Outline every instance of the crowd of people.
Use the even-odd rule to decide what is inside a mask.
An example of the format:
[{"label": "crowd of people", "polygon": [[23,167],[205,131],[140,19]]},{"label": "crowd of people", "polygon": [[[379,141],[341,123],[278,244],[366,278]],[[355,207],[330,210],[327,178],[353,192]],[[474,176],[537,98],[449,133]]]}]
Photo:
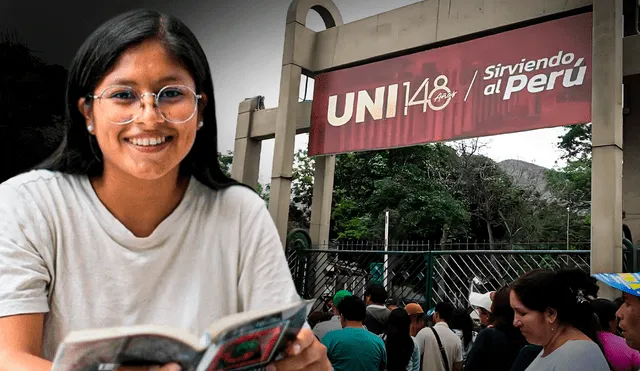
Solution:
[{"label": "crowd of people", "polygon": [[[438,302],[434,308],[425,308],[416,302],[398,306],[381,285],[369,285],[362,299],[346,290],[336,292],[329,304],[330,312],[313,312],[308,319],[316,337],[326,346],[328,358],[336,371],[380,370],[397,371],[533,371],[572,370],[615,371],[640,370],[640,340],[636,334],[640,332],[640,297],[628,284],[623,296],[614,301],[598,297],[597,278],[606,283],[625,280],[611,275],[591,275],[579,269],[561,269],[556,271],[537,269],[526,273],[513,282],[492,292],[470,294],[469,308],[457,308],[449,302]],[[477,314],[475,321],[471,315],[474,310]],[[614,285],[619,289],[625,285]]]},{"label": "crowd of people", "polygon": [[[70,331],[153,323],[198,332],[214,320],[239,313],[300,301],[276,227],[262,199],[251,189],[226,176],[218,163],[216,114],[212,74],[202,46],[186,25],[175,17],[142,8],[122,14],[105,22],[87,37],[71,62],[65,96],[65,119],[55,121],[51,129],[65,134],[57,150],[42,163],[0,185],[0,371],[51,371],[57,348]],[[332,296],[330,313],[313,313],[308,317],[312,330],[304,327],[267,370],[282,371],[357,371],[361,370],[416,371],[488,370],[495,371],[573,371],[638,370],[640,359],[640,274],[600,274],[593,277],[582,271],[565,269],[560,271],[532,270],[499,290],[476,297],[472,308],[457,308],[446,301],[427,309],[417,303],[391,306],[383,286],[369,286],[363,299],[343,290]],[[118,371],[180,371],[178,362],[161,365],[108,365]],[[617,303],[599,297],[596,278],[625,292]],[[469,313],[477,309],[481,323],[475,325]]]}]

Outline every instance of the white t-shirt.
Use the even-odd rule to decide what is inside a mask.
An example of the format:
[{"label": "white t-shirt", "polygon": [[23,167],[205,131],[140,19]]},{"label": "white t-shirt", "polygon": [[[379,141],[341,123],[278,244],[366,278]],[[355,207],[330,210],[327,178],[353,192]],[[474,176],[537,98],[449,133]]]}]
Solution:
[{"label": "white t-shirt", "polygon": [[235,186],[216,192],[192,178],[182,201],[149,237],[137,238],[108,211],[98,198],[87,177],[40,170],[17,176],[0,185],[0,317],[28,313],[45,313],[43,357],[51,361],[60,342],[69,331],[90,328],[139,324],[158,324],[179,327],[200,335],[212,321],[229,314],[300,300],[293,283],[277,231],[263,200],[251,190],[241,186]]},{"label": "white t-shirt", "polygon": [[[422,371],[451,371],[445,369],[438,343],[430,327],[425,327],[419,331],[415,338],[415,341],[420,351],[420,355],[423,356]],[[433,326],[441,341],[447,357],[449,368],[453,369],[454,363],[462,362],[463,358],[463,354],[462,343],[460,339],[449,327],[445,322],[439,322]]]}]

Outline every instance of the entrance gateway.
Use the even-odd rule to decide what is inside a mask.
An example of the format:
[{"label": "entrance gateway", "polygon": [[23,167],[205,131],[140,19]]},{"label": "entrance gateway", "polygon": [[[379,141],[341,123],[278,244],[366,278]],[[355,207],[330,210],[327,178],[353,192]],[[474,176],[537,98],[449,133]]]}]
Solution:
[{"label": "entrance gateway", "polygon": [[[640,126],[635,124],[640,120],[640,37],[637,26],[638,0],[553,0],[542,2],[526,0],[491,0],[475,1],[427,0],[344,25],[339,11],[331,0],[292,0],[287,15],[278,108],[263,109],[261,97],[246,99],[239,106],[232,172],[232,177],[253,187],[257,187],[261,140],[275,138],[269,209],[284,245],[286,236],[291,186],[295,134],[309,132],[309,156],[315,156],[315,174],[311,215],[310,235],[314,246],[328,243],[336,153],[388,148],[568,125],[592,123],[591,272],[620,272],[622,268],[622,227],[624,202],[625,221],[634,236],[640,235],[640,174]],[[315,79],[313,102],[298,102],[302,74]],[[325,22],[326,30],[317,33],[304,26],[309,10],[315,10]],[[602,296],[614,296],[613,290],[602,286]],[[623,130],[626,145],[623,183]],[[626,116],[623,121],[623,96]]]}]

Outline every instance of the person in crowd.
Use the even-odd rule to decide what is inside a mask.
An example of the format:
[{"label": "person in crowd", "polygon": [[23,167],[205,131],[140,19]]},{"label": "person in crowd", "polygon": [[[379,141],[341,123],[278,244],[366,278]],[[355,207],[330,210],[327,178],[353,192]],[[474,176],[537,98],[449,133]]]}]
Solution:
[{"label": "person in crowd", "polygon": [[[622,306],[624,304],[625,300],[623,296],[618,296],[620,297],[616,297],[613,301],[617,308],[618,311]],[[619,326],[619,319],[616,315],[617,322],[616,333],[617,335],[622,337],[622,331]]]},{"label": "person in crowd", "polygon": [[460,338],[463,346],[463,362],[465,361],[477,337],[477,333],[474,329],[474,323],[468,310],[460,308],[455,308],[450,325],[451,330]]},{"label": "person in crowd", "polygon": [[518,355],[522,347],[526,346],[526,341],[520,330],[514,327],[514,312],[510,305],[510,286],[504,286],[495,292],[492,302],[491,311],[491,320],[488,327],[480,332],[466,360],[464,369],[470,371],[481,371],[485,370],[500,371],[509,371]]},{"label": "person in crowd", "polygon": [[355,296],[347,296],[340,301],[338,308],[343,329],[329,332],[323,338],[322,342],[326,347],[329,360],[336,371],[384,371],[387,365],[387,355],[384,340],[370,332],[363,327],[363,322],[366,316],[366,307],[362,299]]},{"label": "person in crowd", "polygon": [[[65,336],[73,330],[148,324],[169,325],[199,334],[214,320],[236,313],[301,301],[289,271],[279,235],[263,200],[253,190],[225,176],[218,161],[215,100],[211,72],[202,47],[187,26],[175,17],[150,10],[133,10],[106,21],[87,38],[73,59],[68,75],[66,94],[66,117],[56,130],[66,134],[59,148],[38,169],[18,175],[0,185],[0,367],[4,371],[51,371],[53,356]],[[278,370],[331,370],[325,348],[306,327],[286,351],[287,356],[270,366]],[[175,363],[158,368],[165,371],[180,369]],[[145,367],[121,370],[149,370]]]},{"label": "person in crowd", "polygon": [[621,336],[616,335],[618,322],[616,315],[618,308],[614,302],[603,298],[599,298],[592,301],[592,305],[597,316],[599,325],[598,338],[601,342],[605,357],[614,371],[633,370],[640,368],[640,352],[629,347]]},{"label": "person in crowd", "polygon": [[385,343],[387,354],[387,371],[420,371],[420,354],[417,345],[410,334],[410,327],[411,321],[409,315],[405,309],[401,308],[395,308],[390,314],[385,324],[384,331],[380,336]]},{"label": "person in crowd", "polygon": [[411,320],[410,331],[410,335],[415,338],[416,334],[425,327],[425,314],[423,308],[419,304],[415,303],[408,303],[404,308],[409,315]]},{"label": "person in crowd", "polygon": [[463,354],[462,343],[457,335],[450,329],[449,324],[452,318],[455,308],[451,303],[445,302],[441,302],[436,305],[433,317],[435,323],[433,327],[425,327],[418,333],[415,339],[421,354],[421,362],[422,366],[421,371],[458,371],[462,370],[462,360]]},{"label": "person in crowd", "polygon": [[[323,312],[319,311],[315,311],[311,313],[310,313],[307,319],[307,322],[312,329],[315,329],[316,326],[321,323],[329,321],[333,318],[333,313]],[[315,335],[315,330],[314,333]]]},{"label": "person in crowd", "polygon": [[379,284],[371,284],[365,292],[365,299],[367,306],[366,310],[367,314],[364,324],[367,329],[376,335],[380,335],[384,329],[384,324],[391,311],[387,308],[385,304],[387,297],[387,293],[384,287]]},{"label": "person in crowd", "polygon": [[469,303],[475,310],[478,315],[480,323],[481,328],[485,328],[491,324],[491,314],[492,298],[493,292],[488,292],[483,294],[471,292],[469,296]]},{"label": "person in crowd", "polygon": [[433,316],[435,312],[435,307],[431,307],[426,313],[423,318],[425,323],[425,326],[423,327],[432,327],[434,324]]},{"label": "person in crowd", "polygon": [[622,297],[623,301],[616,314],[618,321],[618,325],[624,338],[629,346],[636,350],[640,350],[640,273],[600,273],[594,275],[595,278],[608,285],[618,290],[622,291]]},{"label": "person in crowd", "polygon": [[525,371],[530,365],[538,356],[543,349],[543,347],[539,345],[531,344],[526,344],[520,351],[513,363],[509,371]]},{"label": "person in crowd", "polygon": [[530,344],[542,345],[543,349],[529,366],[526,371],[564,370],[569,371],[608,371],[610,368],[604,356],[597,337],[593,309],[589,301],[597,296],[598,287],[594,279],[578,268],[554,270],[534,269],[520,277],[511,285],[510,304],[514,311],[514,326],[520,330]]},{"label": "person in crowd", "polygon": [[391,297],[385,301],[385,304],[388,310],[391,311],[392,311],[399,307],[398,304],[398,300],[395,299]]},{"label": "person in crowd", "polygon": [[347,297],[353,295],[347,290],[339,290],[334,296],[331,303],[331,309],[333,315],[329,321],[318,323],[313,329],[315,336],[321,341],[326,334],[331,331],[336,330],[342,329],[338,307],[342,300]]}]

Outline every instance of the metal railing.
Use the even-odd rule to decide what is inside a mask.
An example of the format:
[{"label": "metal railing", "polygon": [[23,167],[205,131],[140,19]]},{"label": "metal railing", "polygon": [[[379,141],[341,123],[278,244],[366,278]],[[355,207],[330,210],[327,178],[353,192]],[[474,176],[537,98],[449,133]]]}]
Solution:
[{"label": "metal railing", "polygon": [[371,283],[383,284],[392,298],[401,303],[416,302],[428,309],[438,302],[447,300],[460,307],[467,307],[470,290],[482,293],[493,290],[513,281],[522,274],[536,268],[556,269],[563,267],[578,267],[589,272],[590,254],[589,249],[575,250],[541,249],[495,250],[424,250],[399,244],[384,251],[373,245],[367,247],[343,246],[308,249],[290,249],[287,254],[289,265],[299,294],[306,299],[318,298],[312,310],[322,310],[335,292],[344,288],[362,297],[367,286]]}]

